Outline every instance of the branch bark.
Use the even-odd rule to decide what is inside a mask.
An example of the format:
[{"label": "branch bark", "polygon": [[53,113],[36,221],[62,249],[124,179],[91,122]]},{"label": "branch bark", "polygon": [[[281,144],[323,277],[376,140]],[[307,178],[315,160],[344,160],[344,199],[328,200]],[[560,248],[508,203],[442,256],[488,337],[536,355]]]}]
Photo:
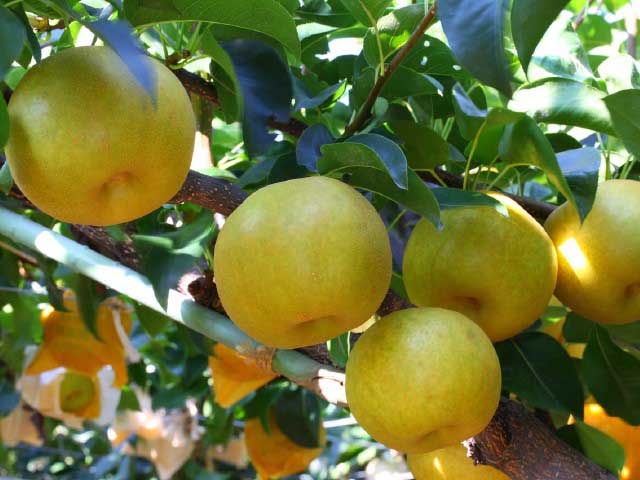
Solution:
[{"label": "branch bark", "polygon": [[430,9],[407,41],[395,55],[382,74],[375,83],[372,89],[358,113],[351,123],[346,126],[344,134],[348,136],[360,130],[365,124],[371,116],[371,110],[385,85],[413,48],[420,40],[427,29],[431,24],[437,13],[437,2]]},{"label": "branch bark", "polygon": [[531,412],[518,403],[503,399],[489,425],[479,434],[465,442],[470,456],[476,464],[490,465],[502,471],[514,480],[555,480],[559,479],[586,480],[616,480],[617,477],[595,464],[557,437],[554,432]]}]

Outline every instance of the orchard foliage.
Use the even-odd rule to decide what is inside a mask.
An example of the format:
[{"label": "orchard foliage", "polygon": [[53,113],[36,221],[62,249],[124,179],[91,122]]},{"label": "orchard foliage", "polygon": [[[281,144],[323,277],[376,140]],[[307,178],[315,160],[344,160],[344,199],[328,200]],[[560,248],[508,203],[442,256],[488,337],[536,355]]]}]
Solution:
[{"label": "orchard foliage", "polygon": [[[584,220],[590,214],[599,182],[610,179],[640,180],[640,64],[636,60],[639,4],[622,0],[437,0],[410,2],[395,0],[0,0],[0,153],[12,130],[6,104],[25,73],[42,59],[79,45],[104,44],[115,51],[152,100],[157,98],[155,75],[140,57],[141,51],[171,67],[190,92],[200,133],[211,137],[211,144],[194,152],[202,174],[227,180],[249,194],[276,182],[316,175],[335,177],[364,193],[388,228],[393,258],[392,291],[406,299],[402,276],[403,254],[410,233],[421,217],[440,229],[442,211],[468,206],[490,208],[506,216],[505,206],[482,191],[496,189],[512,195],[541,222],[552,207],[569,202]],[[303,462],[293,469],[301,470],[326,445],[308,472],[315,478],[341,478],[382,465],[406,472],[403,460],[349,421],[349,413],[256,363],[253,344],[211,360],[216,342],[130,299],[134,292],[110,290],[10,238],[10,225],[0,225],[0,418],[4,446],[0,444],[0,473],[33,478],[153,478],[158,475],[200,479],[247,478],[257,471],[291,474],[289,466],[249,465],[242,454],[233,456],[246,421],[258,436],[277,426],[278,444]],[[593,323],[553,300],[536,322],[521,333],[494,344],[501,364],[502,394],[546,413],[562,439],[617,476],[625,463],[624,449],[601,424],[590,426],[583,416],[585,400],[597,402],[609,414],[633,426],[640,425],[640,321],[620,326]],[[126,382],[115,402],[120,416],[108,437],[106,424],[95,419],[69,426],[65,415],[43,416],[24,405],[16,385],[35,348],[50,349],[40,311],[60,310],[92,339],[78,344],[60,337],[58,349],[118,351],[118,358],[92,364],[90,381],[99,386],[99,368],[128,359]],[[195,203],[169,204],[133,222],[103,229],[100,253],[131,265],[150,280],[158,303],[166,307],[171,289],[186,290],[193,279],[211,280],[214,246],[223,220]],[[76,226],[60,222],[27,205],[16,193],[5,156],[0,155],[0,209],[10,209],[81,244],[89,241]],[[105,336],[101,309],[115,294],[132,306],[126,312],[131,345],[114,333],[120,314]],[[328,341],[324,361],[342,369],[347,364],[353,332]],[[17,445],[8,441],[9,424],[29,430]],[[176,454],[175,466],[149,462],[154,448],[164,460]],[[216,375],[223,375],[224,399],[217,403]],[[74,309],[66,308],[64,292],[76,298]],[[67,393],[86,383],[64,383]],[[162,444],[168,438],[183,450]]]}]

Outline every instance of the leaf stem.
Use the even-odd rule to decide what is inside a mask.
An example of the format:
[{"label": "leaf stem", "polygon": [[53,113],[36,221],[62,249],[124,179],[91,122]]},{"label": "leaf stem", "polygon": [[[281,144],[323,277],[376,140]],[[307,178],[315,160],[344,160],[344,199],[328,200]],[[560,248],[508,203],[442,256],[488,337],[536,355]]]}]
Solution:
[{"label": "leaf stem", "polygon": [[475,135],[471,150],[465,166],[465,170],[463,180],[463,190],[467,190],[468,183],[468,179],[472,160],[475,154],[476,149],[479,142],[479,138],[484,129],[485,124],[483,124],[478,130]]},{"label": "leaf stem", "polygon": [[492,190],[495,186],[504,176],[509,170],[512,166],[513,165],[507,165],[503,171],[499,173],[493,181],[487,186],[486,190]]},{"label": "leaf stem", "polygon": [[387,228],[387,232],[390,232],[393,228],[407,211],[407,209],[402,209],[397,216],[392,220]]},{"label": "leaf stem", "polygon": [[437,173],[435,169],[430,169],[432,170],[428,170],[428,171],[433,177],[442,187],[446,187],[448,186],[443,180]]},{"label": "leaf stem", "polygon": [[353,134],[362,128],[369,119],[371,115],[371,110],[382,90],[391,77],[407,56],[412,49],[419,41],[424,33],[431,24],[435,17],[437,12],[437,2],[431,8],[417,27],[402,48],[397,52],[392,60],[386,67],[383,74],[378,78],[364,103],[355,117],[345,128],[345,135],[348,136]]}]

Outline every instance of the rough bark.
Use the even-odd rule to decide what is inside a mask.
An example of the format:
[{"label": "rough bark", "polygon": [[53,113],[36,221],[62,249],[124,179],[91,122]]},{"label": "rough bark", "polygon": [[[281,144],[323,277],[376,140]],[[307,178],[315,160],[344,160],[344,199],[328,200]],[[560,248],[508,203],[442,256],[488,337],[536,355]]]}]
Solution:
[{"label": "rough bark", "polygon": [[169,202],[174,203],[190,202],[224,215],[230,215],[248,196],[248,194],[228,181],[221,179],[208,176],[192,170],[189,173],[181,189]]},{"label": "rough bark", "polygon": [[554,431],[537,418],[535,414],[529,411],[520,404],[509,400],[503,399],[489,425],[479,434],[465,442],[470,456],[476,464],[486,464],[497,468],[515,480],[616,480],[617,477],[595,464],[557,437]]}]

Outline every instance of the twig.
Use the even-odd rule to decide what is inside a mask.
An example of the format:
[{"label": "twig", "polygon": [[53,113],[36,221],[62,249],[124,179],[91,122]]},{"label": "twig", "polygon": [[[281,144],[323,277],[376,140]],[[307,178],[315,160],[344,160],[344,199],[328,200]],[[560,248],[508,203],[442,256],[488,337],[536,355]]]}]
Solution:
[{"label": "twig", "polygon": [[574,22],[572,24],[573,30],[577,30],[584,20],[588,12],[589,7],[593,0],[586,0],[585,6],[584,7],[580,12],[578,16]]},{"label": "twig", "polygon": [[400,65],[412,49],[420,40],[424,33],[430,25],[435,17],[437,12],[437,2],[430,9],[404,45],[396,54],[383,73],[377,80],[367,98],[354,119],[345,129],[345,135],[351,135],[361,129],[367,121],[371,114],[371,110],[375,103],[383,88]]},{"label": "twig", "polygon": [[628,54],[635,59],[637,55],[637,46],[638,24],[638,19],[634,5],[630,2],[627,6],[627,10],[625,16],[625,28],[627,32],[628,36],[626,42],[626,49]]}]

